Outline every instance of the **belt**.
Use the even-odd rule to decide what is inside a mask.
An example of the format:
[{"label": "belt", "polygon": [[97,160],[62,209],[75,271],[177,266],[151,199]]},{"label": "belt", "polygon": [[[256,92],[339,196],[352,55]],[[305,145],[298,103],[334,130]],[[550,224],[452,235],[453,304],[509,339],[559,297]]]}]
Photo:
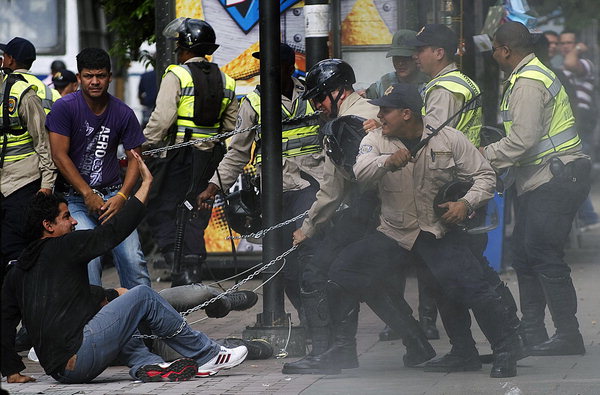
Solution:
[{"label": "belt", "polygon": [[[92,188],[92,191],[103,199],[104,199],[104,197],[112,192],[120,190],[122,186],[122,184],[117,184],[117,185],[101,188],[95,189],[97,188]],[[72,186],[68,185],[63,192],[67,194],[80,195],[82,195],[80,193],[75,190]]]}]

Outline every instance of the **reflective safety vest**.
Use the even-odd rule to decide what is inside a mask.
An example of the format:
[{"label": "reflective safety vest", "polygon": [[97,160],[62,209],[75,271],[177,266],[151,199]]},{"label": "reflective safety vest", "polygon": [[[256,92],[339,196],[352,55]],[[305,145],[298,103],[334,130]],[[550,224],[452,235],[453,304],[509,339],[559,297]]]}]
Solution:
[{"label": "reflective safety vest", "polygon": [[[181,94],[177,110],[177,130],[176,134],[177,138],[182,140],[186,138],[186,131],[190,131],[189,138],[196,139],[210,137],[215,135],[219,132],[220,122],[217,122],[213,125],[208,126],[196,125],[193,120],[194,114],[194,106],[195,98],[194,93],[195,89],[191,71],[189,65],[172,65],[168,66],[163,77],[169,72],[174,73],[178,78],[180,82]],[[220,71],[222,79],[224,92],[223,98],[221,102],[218,119],[221,119],[222,114],[234,98],[236,85],[235,80],[224,73]]]},{"label": "reflective safety vest", "polygon": [[582,143],[575,127],[575,119],[573,115],[568,96],[560,81],[553,72],[541,63],[536,56],[532,60],[511,76],[508,86],[505,90],[500,107],[501,115],[507,136],[510,134],[512,122],[509,112],[509,106],[510,94],[518,78],[527,78],[542,82],[554,100],[551,123],[549,129],[538,143],[527,151],[524,157],[515,165],[522,166],[541,164],[543,158],[553,153],[568,150]]},{"label": "reflective safety vest", "polygon": [[46,114],[50,113],[51,108],[55,101],[62,97],[61,96],[60,93],[56,90],[49,87],[43,83],[40,79],[35,76],[31,74],[19,72],[14,73],[21,75],[26,79],[28,83],[37,87],[37,94],[42,100],[42,106]]},{"label": "reflective safety vest", "polygon": [[[436,77],[426,84],[422,92],[423,103],[422,116],[426,116],[426,108],[425,104],[428,96],[431,91],[436,88],[442,87],[453,93],[461,95],[466,103],[481,92],[479,87],[467,76],[457,70],[454,70]],[[483,112],[480,100],[475,100],[469,107],[463,110],[459,117],[459,120],[455,128],[459,130],[478,148],[480,144],[480,131],[483,121]]]},{"label": "reflective safety vest", "polygon": [[[305,121],[307,120],[282,124],[282,157],[293,157],[322,152],[318,134],[319,129],[318,120]],[[311,114],[315,112],[309,101],[298,98],[293,104],[291,113],[282,103],[282,120],[299,116]],[[260,93],[257,89],[246,96],[244,100],[248,100],[258,116],[258,123],[261,124],[260,99]],[[260,144],[257,144],[256,155],[256,164],[262,161]],[[256,135],[258,140],[260,140],[260,130]]]},{"label": "reflective safety vest", "polygon": [[[4,101],[5,96],[8,76],[5,76],[3,85],[0,91],[0,129],[2,136],[0,142],[1,156],[4,162],[15,162],[35,154],[32,137],[27,130],[27,125],[23,125],[19,113],[19,108],[23,95],[30,89],[36,90],[37,87],[26,82],[18,80],[13,83],[8,94],[8,131],[5,126]],[[6,150],[3,151],[4,141],[6,137]]]}]

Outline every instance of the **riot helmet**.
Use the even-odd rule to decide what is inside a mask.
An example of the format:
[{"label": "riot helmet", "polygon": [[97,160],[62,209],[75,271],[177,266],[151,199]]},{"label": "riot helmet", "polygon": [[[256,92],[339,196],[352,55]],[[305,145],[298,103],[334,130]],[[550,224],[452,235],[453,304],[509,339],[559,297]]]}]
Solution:
[{"label": "riot helmet", "polygon": [[307,89],[303,96],[304,100],[313,99],[318,102],[324,101],[326,97],[329,97],[332,104],[332,111],[331,116],[336,118],[338,108],[337,104],[343,92],[338,92],[337,97],[334,99],[331,94],[335,90],[342,87],[351,86],[356,82],[355,74],[351,66],[341,59],[325,59],[315,64],[308,72],[305,80]]},{"label": "riot helmet", "polygon": [[216,44],[216,36],[213,28],[205,21],[198,19],[179,17],[170,22],[163,30],[163,36],[170,39],[176,39],[178,48],[181,48],[205,55],[211,55],[220,46]]},{"label": "riot helmet", "polygon": [[363,127],[364,118],[352,115],[340,117],[325,124],[320,128],[324,149],[327,155],[345,178],[352,181],[356,179],[353,169],[359,149],[360,143],[365,135]]},{"label": "riot helmet", "polygon": [[[477,209],[460,223],[450,227],[457,228],[470,234],[476,234],[485,233],[498,227],[498,214],[495,201],[491,199],[487,206],[483,206]],[[455,202],[464,197],[473,185],[473,181],[458,181],[454,180],[447,183],[442,186],[434,198],[433,203],[433,209],[436,216],[440,217],[446,212],[445,208],[439,207],[439,205],[450,201]]]},{"label": "riot helmet", "polygon": [[240,188],[232,188],[226,198],[227,203],[224,207],[224,212],[228,223],[231,228],[238,233],[244,235],[257,232],[262,229],[262,223],[260,197],[259,180],[258,178],[249,174],[243,173],[239,175],[237,184]]}]

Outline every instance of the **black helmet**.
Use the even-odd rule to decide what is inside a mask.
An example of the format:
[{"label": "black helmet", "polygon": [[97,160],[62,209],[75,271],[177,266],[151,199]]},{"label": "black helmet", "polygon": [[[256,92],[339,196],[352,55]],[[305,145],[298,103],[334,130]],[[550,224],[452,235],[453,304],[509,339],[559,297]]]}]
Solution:
[{"label": "black helmet", "polygon": [[325,124],[320,128],[320,132],[323,136],[323,143],[325,152],[345,178],[349,180],[355,180],[353,169],[359,149],[360,143],[365,135],[363,127],[363,123],[366,119],[353,115],[340,117]]},{"label": "black helmet", "polygon": [[260,199],[260,192],[257,183],[257,178],[249,174],[244,173],[239,176],[242,187],[226,196],[227,203],[224,208],[225,213],[229,226],[235,231],[240,234],[245,235],[250,233],[254,233],[262,229],[262,225]]},{"label": "black helmet", "polygon": [[216,36],[214,31],[210,24],[202,20],[189,18],[180,17],[170,22],[163,31],[163,35],[168,38],[177,39],[177,43],[178,47],[190,50],[204,54],[211,55],[220,46],[215,44]]},{"label": "black helmet", "polygon": [[303,96],[305,100],[317,97],[317,101],[321,101],[318,96],[323,98],[334,90],[343,86],[350,86],[356,82],[355,74],[351,66],[341,59],[324,59],[312,66],[308,72],[305,80],[307,89]]},{"label": "black helmet", "polygon": [[[483,206],[475,210],[474,214],[468,217],[461,223],[456,225],[462,230],[470,234],[475,234],[484,233],[496,228],[498,224],[498,219],[497,208],[493,199],[487,206]],[[450,201],[455,202],[466,195],[473,185],[473,182],[461,181],[450,181],[442,186],[434,198],[433,205],[433,209],[436,216],[441,217],[447,210],[443,208],[437,206]]]}]

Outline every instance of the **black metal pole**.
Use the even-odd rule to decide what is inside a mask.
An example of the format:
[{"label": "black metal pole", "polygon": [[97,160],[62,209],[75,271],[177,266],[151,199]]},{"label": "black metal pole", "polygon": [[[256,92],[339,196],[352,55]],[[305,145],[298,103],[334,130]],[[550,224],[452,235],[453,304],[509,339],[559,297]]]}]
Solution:
[{"label": "black metal pole", "polygon": [[[269,227],[282,221],[282,140],[281,117],[281,78],[280,55],[280,14],[278,1],[260,1],[259,7],[260,69],[261,101],[261,111],[262,187],[261,200],[264,225]],[[286,325],[283,290],[284,284],[282,275],[277,275],[267,283],[263,289],[263,313],[260,319],[262,326]],[[267,234],[263,243],[263,262],[269,262],[283,252],[281,248],[281,234],[278,230]],[[264,271],[263,280],[271,277],[281,267],[282,261]]]},{"label": "black metal pole", "polygon": [[305,25],[306,61],[306,66],[307,70],[320,60],[329,58],[328,40],[329,32],[329,0],[306,0],[304,5]]},{"label": "black metal pole", "polygon": [[169,0],[155,0],[155,23],[156,43],[155,66],[157,81],[157,86],[159,86],[161,81],[161,77],[167,67],[175,62],[174,48],[175,48],[174,40],[169,40],[162,35],[162,32],[166,25],[174,19],[175,11],[174,2]]}]

